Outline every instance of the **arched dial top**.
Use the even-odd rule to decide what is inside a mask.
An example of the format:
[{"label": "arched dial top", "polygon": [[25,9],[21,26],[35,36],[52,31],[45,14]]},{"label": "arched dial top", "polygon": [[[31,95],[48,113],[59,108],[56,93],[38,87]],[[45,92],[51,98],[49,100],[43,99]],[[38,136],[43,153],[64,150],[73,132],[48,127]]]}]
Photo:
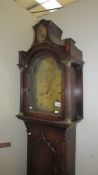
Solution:
[{"label": "arched dial top", "polygon": [[40,58],[36,58],[31,69],[29,76],[29,105],[28,107],[30,112],[44,112],[49,114],[53,114],[60,115],[61,111],[61,70],[54,58],[50,55],[44,55],[44,56]]}]

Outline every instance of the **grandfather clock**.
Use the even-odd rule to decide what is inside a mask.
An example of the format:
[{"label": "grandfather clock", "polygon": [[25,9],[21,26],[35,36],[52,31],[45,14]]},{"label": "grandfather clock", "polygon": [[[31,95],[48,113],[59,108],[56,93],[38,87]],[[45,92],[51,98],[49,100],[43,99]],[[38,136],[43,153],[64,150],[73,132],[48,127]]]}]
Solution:
[{"label": "grandfather clock", "polygon": [[48,20],[42,20],[33,27],[34,31],[34,42],[30,49],[27,52],[23,51],[19,51],[19,63],[21,83],[20,92],[20,113],[16,116],[20,119],[23,120],[26,126],[27,130],[27,175],[75,175],[75,148],[76,130],[76,126],[77,122],[83,118],[83,99],[82,70],[83,66],[82,53],[75,45],[75,41],[73,39],[69,38],[62,40],[61,39],[62,32],[60,28],[53,23],[52,21]]}]

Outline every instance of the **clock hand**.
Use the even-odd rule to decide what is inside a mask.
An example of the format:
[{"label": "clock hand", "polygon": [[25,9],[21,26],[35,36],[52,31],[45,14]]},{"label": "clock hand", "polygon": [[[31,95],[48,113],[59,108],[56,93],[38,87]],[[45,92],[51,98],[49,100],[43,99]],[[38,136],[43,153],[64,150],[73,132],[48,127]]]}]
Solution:
[{"label": "clock hand", "polygon": [[48,92],[48,91],[41,93],[38,95],[42,96],[49,93]]}]

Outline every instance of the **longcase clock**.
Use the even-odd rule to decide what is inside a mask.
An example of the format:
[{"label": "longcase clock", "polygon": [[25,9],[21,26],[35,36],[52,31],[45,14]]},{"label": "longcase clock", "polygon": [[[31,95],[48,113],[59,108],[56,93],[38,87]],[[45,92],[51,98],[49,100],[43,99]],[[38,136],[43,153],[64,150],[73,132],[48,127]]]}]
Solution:
[{"label": "longcase clock", "polygon": [[52,21],[48,20],[42,20],[33,27],[35,35],[34,42],[30,49],[27,52],[23,51],[19,51],[19,63],[21,83],[20,92],[20,113],[16,116],[20,119],[23,120],[26,126],[27,130],[27,147],[28,145],[27,154],[27,175],[75,175],[75,150],[76,130],[76,126],[77,122],[83,118],[83,75],[82,77],[83,67],[82,52],[75,46],[75,42],[73,39],[69,38],[62,40],[61,39],[62,32],[60,28],[53,23]]}]

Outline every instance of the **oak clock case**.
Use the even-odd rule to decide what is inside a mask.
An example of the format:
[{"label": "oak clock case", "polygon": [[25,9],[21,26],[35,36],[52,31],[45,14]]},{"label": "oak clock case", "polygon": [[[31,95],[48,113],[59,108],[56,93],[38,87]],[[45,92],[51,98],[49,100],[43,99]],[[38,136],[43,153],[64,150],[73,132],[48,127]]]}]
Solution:
[{"label": "oak clock case", "polygon": [[27,175],[60,175],[75,175],[75,144],[76,126],[77,122],[83,118],[83,77],[82,75],[83,71],[83,67],[82,52],[77,48],[73,39],[69,38],[62,40],[61,39],[62,32],[60,28],[50,20],[42,20],[33,27],[35,33],[35,37],[34,42],[32,46],[27,52],[23,51],[19,51],[19,63],[21,83],[20,92],[20,113],[16,116],[20,119],[23,120],[26,126],[27,130],[28,143],[27,162]]}]

